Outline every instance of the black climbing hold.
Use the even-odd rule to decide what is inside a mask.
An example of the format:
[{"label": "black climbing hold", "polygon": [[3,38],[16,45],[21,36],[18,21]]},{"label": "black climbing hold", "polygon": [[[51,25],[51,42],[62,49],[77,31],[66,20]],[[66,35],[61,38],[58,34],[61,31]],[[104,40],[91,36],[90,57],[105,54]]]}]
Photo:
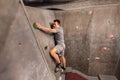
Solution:
[{"label": "black climbing hold", "polygon": [[21,1],[18,2],[21,3]]},{"label": "black climbing hold", "polygon": [[48,46],[45,46],[44,49],[47,50]]},{"label": "black climbing hold", "polygon": [[19,46],[23,45],[21,44],[23,43],[18,43]]},{"label": "black climbing hold", "polygon": [[63,11],[63,9],[55,8],[46,8],[49,10],[59,11]]}]

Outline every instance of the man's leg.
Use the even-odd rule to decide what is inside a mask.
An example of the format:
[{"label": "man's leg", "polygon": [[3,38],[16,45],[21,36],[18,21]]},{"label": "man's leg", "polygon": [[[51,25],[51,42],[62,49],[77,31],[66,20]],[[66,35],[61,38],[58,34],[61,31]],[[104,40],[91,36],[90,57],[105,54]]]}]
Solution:
[{"label": "man's leg", "polygon": [[60,60],[60,59],[58,55],[58,50],[55,48],[54,48],[50,50],[50,54],[55,60],[57,64],[56,65],[55,72],[58,72],[60,68],[60,63],[61,65]]},{"label": "man's leg", "polygon": [[54,48],[50,50],[50,54],[55,60],[57,64],[60,64],[60,60],[58,54],[58,52],[56,48]]},{"label": "man's leg", "polygon": [[64,70],[66,67],[66,60],[64,55],[62,57],[61,55],[61,59],[63,64]]}]

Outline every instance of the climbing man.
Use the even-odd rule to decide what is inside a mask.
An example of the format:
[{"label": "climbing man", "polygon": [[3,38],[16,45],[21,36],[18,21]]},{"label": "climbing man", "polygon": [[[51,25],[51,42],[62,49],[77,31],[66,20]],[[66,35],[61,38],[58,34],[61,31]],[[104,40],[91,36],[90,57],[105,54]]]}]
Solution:
[{"label": "climbing man", "polygon": [[[48,28],[43,26],[37,22],[36,21],[33,25],[40,29],[41,30],[48,33],[54,33],[55,35],[55,40],[56,44],[55,47],[50,50],[50,54],[55,60],[57,64],[56,65],[55,72],[57,72],[61,69],[60,68],[63,70],[67,69],[66,68],[66,60],[64,54],[65,47],[64,38],[64,34],[63,29],[60,24],[60,20],[56,19],[55,19],[53,23],[53,28],[51,29],[52,28]],[[60,59],[61,57],[61,61]],[[62,60],[62,64],[61,62]]]}]

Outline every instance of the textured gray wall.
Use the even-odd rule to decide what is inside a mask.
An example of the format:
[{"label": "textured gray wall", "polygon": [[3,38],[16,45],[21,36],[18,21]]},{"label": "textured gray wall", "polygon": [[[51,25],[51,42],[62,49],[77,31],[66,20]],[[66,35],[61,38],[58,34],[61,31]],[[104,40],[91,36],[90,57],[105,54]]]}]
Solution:
[{"label": "textured gray wall", "polygon": [[120,80],[120,61],[119,59],[118,66],[117,67],[115,76],[119,79],[117,80]]},{"label": "textured gray wall", "polygon": [[[1,26],[0,27],[0,66],[0,80],[55,80],[55,77],[53,73],[49,67],[46,61],[44,54],[46,55],[47,59],[49,59],[50,64],[54,66],[54,62],[52,60],[49,55],[48,49],[52,47],[54,43],[49,34],[48,36],[46,35],[46,38],[44,37],[45,34],[41,33],[40,37],[41,35],[40,41],[41,39],[40,45],[37,44],[39,44],[36,39],[36,38],[31,29],[26,16],[23,9],[19,3],[20,2],[16,0],[8,1],[10,0],[2,1],[4,0],[0,1],[0,2],[2,9],[0,9],[0,18],[1,16],[0,22]],[[47,43],[48,44],[45,39],[47,38],[47,41],[49,41],[49,43],[48,48],[46,52],[44,52],[44,46],[43,45]],[[42,15],[40,16],[44,18],[44,16]],[[49,40],[48,39],[51,39],[50,42]],[[43,47],[41,47],[42,45]],[[44,23],[44,20],[43,21]]]},{"label": "textured gray wall", "polygon": [[[4,46],[6,39],[7,36],[9,31],[10,26],[12,23],[15,17],[16,11],[17,13],[18,5],[17,0],[16,1],[12,1],[6,0],[7,1],[1,0],[0,3],[0,53],[4,47]],[[12,7],[14,4],[14,6],[11,10],[11,5]],[[8,4],[10,5],[5,5]]]},{"label": "textured gray wall", "polygon": [[[117,51],[115,51],[119,54],[117,55],[119,58],[119,60],[117,64],[116,70],[116,74],[115,75],[117,76],[118,80],[120,80],[120,36],[119,35],[117,41]],[[119,16],[120,12],[120,6],[118,6],[118,12],[117,10],[118,15],[116,16],[118,16],[116,21],[119,27],[120,25],[120,14]],[[120,31],[119,32],[120,28],[120,27],[118,28],[117,29],[118,35],[119,33],[120,35]]]},{"label": "textured gray wall", "polygon": [[[32,26],[32,28],[35,34],[36,38],[38,42],[38,46],[42,48],[44,53],[43,56],[44,54],[46,61],[47,59],[47,63],[48,63],[51,70],[52,70],[53,72],[55,67],[54,62],[51,58],[49,54],[49,50],[54,47],[54,39],[53,39],[51,34],[48,34],[39,30],[35,30]],[[44,10],[39,9],[30,7],[26,7],[27,12],[30,20],[30,22],[32,25],[35,21],[40,23],[42,25],[46,27],[50,27],[49,22],[52,22],[54,19],[54,13],[52,11]],[[44,48],[47,46],[47,49]]]},{"label": "textured gray wall", "polygon": [[88,14],[89,10],[72,10],[68,11],[56,12],[55,11],[56,17],[57,18],[61,20],[62,27],[64,28],[66,48],[65,54],[67,61],[67,66],[69,66],[73,67],[73,68],[81,71],[85,73],[87,73],[89,65],[89,61],[87,59],[89,56],[90,49],[89,46],[89,36],[86,34],[88,34],[88,30],[89,26],[88,26],[90,22],[91,14]]},{"label": "textured gray wall", "polygon": [[[66,51],[67,65],[72,67],[83,72],[84,73],[91,75],[106,74],[110,74],[114,75],[116,71],[117,64],[119,60],[119,52],[120,54],[119,47],[119,31],[118,31],[120,27],[119,24],[119,14],[118,9],[119,11],[119,6],[117,5],[111,5],[102,7],[84,8],[75,10],[61,11],[56,11],[55,14],[56,18],[60,19],[64,28],[65,34],[65,41],[67,46]],[[114,37],[112,40],[110,37],[111,33]],[[103,50],[104,47],[108,48],[106,49],[108,50]],[[98,57],[98,61],[97,59]]]},{"label": "textured gray wall", "polygon": [[[53,39],[50,34],[47,34],[35,29],[31,26],[29,25],[32,24],[36,21],[41,23],[43,25],[49,27],[49,22],[51,22],[55,17],[53,12],[31,7],[26,7],[27,12],[30,20],[30,24],[29,23],[23,9],[17,0],[11,0],[13,1],[5,0],[7,1],[1,0],[0,3],[0,37],[0,65],[1,63],[0,70],[0,80],[55,80],[54,71],[53,73],[55,65],[49,54],[49,50],[54,46],[54,42]],[[119,79],[120,74],[119,70],[120,62],[120,54],[119,56],[120,50],[120,40],[119,42],[120,36],[120,31],[119,33],[120,27],[120,14],[120,6],[114,5],[115,6],[102,7],[92,8],[88,8],[80,9],[76,10],[55,12],[56,18],[59,18],[65,31],[65,35],[66,51],[65,55],[67,59],[67,66],[70,66],[87,74],[93,75],[102,74],[115,74],[118,78]],[[114,34],[114,39],[109,38],[110,34]],[[103,47],[107,47],[108,49],[107,51],[103,51]],[[99,57],[101,59],[97,60],[96,61],[95,57]],[[47,46],[47,49],[44,48]]]},{"label": "textured gray wall", "polygon": [[[117,22],[118,20],[118,8],[119,10],[118,6],[110,6],[106,7],[99,7],[94,9],[93,16],[90,27],[90,34],[89,34],[91,38],[90,41],[90,49],[91,47],[90,54],[89,70],[89,74],[95,75],[94,74],[98,75],[99,74],[110,74],[114,75],[115,73],[115,69],[117,65],[116,65],[118,61],[119,55],[119,46],[117,46],[119,42],[118,40],[119,38],[118,39],[119,31],[118,33],[119,25],[118,27],[119,23]],[[110,39],[110,36],[111,34],[114,35],[114,39]],[[99,57],[101,59],[97,60],[95,59],[95,57]],[[108,48],[107,50],[103,50],[104,47]]]}]

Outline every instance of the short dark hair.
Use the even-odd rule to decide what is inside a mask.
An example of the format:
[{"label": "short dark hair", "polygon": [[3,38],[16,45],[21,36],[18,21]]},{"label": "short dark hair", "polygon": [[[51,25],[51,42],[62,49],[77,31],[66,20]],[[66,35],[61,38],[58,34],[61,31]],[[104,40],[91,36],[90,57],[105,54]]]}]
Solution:
[{"label": "short dark hair", "polygon": [[54,22],[58,22],[58,24],[60,24],[60,20],[59,19],[55,19]]}]

